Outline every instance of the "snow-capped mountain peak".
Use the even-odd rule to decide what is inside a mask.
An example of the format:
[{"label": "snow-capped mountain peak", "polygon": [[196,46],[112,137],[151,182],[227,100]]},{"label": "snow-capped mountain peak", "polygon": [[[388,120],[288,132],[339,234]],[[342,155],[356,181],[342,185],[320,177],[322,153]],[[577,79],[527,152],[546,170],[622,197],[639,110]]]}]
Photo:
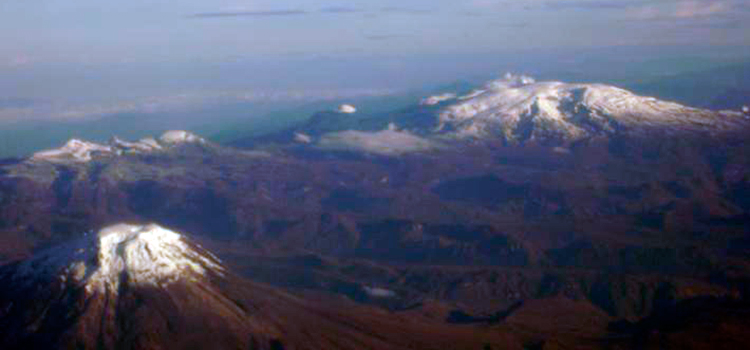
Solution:
[{"label": "snow-capped mountain peak", "polygon": [[118,224],[103,229],[96,234],[90,235],[63,247],[50,250],[31,260],[24,263],[20,271],[23,276],[38,274],[41,270],[56,275],[62,283],[71,283],[75,286],[85,288],[87,293],[117,293],[122,282],[132,286],[164,287],[181,280],[186,282],[198,280],[209,272],[223,276],[224,269],[218,259],[198,246],[189,242],[178,233],[155,224],[142,226],[138,225]]},{"label": "snow-capped mountain peak", "polygon": [[125,141],[115,136],[110,141],[108,145],[74,139],[69,140],[64,146],[59,148],[37,152],[30,159],[34,161],[43,161],[55,163],[85,163],[90,161],[97,156],[115,156],[124,154],[141,153],[149,153],[162,151],[167,148],[184,144],[204,144],[208,143],[206,140],[190,132],[179,130],[174,130],[163,133],[158,140],[150,137],[134,142]]},{"label": "snow-capped mountain peak", "polygon": [[205,252],[200,252],[184,240],[182,236],[175,232],[154,224],[143,226],[121,224],[102,229],[98,234],[97,270],[87,283],[87,289],[95,288],[101,291],[108,290],[116,290],[122,275],[126,274],[128,283],[135,285],[144,285],[159,286],[172,283],[180,279],[191,280],[204,275],[208,269],[222,274],[223,270],[216,258]]},{"label": "snow-capped mountain peak", "polygon": [[81,162],[87,162],[91,160],[93,155],[97,153],[111,153],[113,149],[109,146],[103,145],[71,138],[63,147],[56,149],[38,152],[33,155],[32,159],[37,160],[51,160]]},{"label": "snow-capped mountain peak", "polygon": [[520,141],[551,138],[568,141],[594,136],[606,135],[621,131],[634,132],[649,128],[670,131],[715,131],[730,130],[744,122],[739,113],[726,111],[718,112],[691,108],[675,103],[637,95],[616,87],[599,84],[571,84],[560,82],[538,82],[529,77],[507,74],[504,78],[487,83],[484,87],[459,98],[457,102],[444,108],[439,115],[439,131],[455,133],[459,137],[478,137],[498,135],[512,141]]}]

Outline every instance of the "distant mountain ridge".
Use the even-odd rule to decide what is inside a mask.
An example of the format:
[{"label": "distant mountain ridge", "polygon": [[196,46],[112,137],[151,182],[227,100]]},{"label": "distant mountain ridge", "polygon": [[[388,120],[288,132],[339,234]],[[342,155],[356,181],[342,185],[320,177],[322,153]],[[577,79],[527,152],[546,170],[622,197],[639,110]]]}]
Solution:
[{"label": "distant mountain ridge", "polygon": [[647,131],[672,132],[704,132],[713,133],[733,130],[750,124],[741,112],[725,111],[718,112],[687,107],[676,103],[663,101],[650,97],[639,96],[623,89],[601,84],[570,84],[559,82],[537,82],[531,77],[508,74],[502,79],[490,82],[466,96],[459,97],[439,113],[439,130],[461,137],[501,137],[512,142],[523,142],[529,140],[555,139],[564,142],[619,133],[637,133]]},{"label": "distant mountain ridge", "polygon": [[102,144],[76,139],[71,139],[63,146],[59,148],[37,152],[29,159],[32,161],[43,161],[63,163],[70,162],[87,162],[98,156],[116,156],[125,153],[150,153],[160,151],[176,145],[187,144],[194,144],[205,145],[209,143],[206,140],[190,132],[179,130],[166,131],[158,140],[151,138],[145,138],[135,142],[123,141],[117,137],[113,137],[108,144]]},{"label": "distant mountain ridge", "polygon": [[676,103],[638,95],[624,89],[602,84],[575,84],[552,81],[539,82],[528,76],[507,74],[502,78],[488,83],[463,95],[448,91],[425,98],[411,107],[376,115],[348,114],[330,111],[317,113],[304,122],[284,130],[233,144],[240,147],[262,145],[266,143],[282,144],[295,142],[313,144],[329,135],[349,131],[374,133],[394,128],[429,139],[444,141],[474,139],[500,139],[513,145],[533,141],[558,145],[592,138],[618,135],[671,134],[703,134],[708,136],[746,129],[750,124],[750,117],[739,110],[716,111],[689,107]]}]

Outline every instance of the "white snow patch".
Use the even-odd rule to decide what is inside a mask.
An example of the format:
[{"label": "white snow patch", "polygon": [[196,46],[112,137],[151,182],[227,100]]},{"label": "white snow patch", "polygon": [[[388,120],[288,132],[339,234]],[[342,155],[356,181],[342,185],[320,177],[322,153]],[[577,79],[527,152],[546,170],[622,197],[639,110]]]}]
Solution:
[{"label": "white snow patch", "polygon": [[308,135],[303,133],[298,132],[294,134],[294,141],[300,143],[308,144],[312,142],[312,138]]},{"label": "white snow patch", "polygon": [[167,145],[170,145],[186,143],[205,143],[204,139],[194,134],[187,131],[181,130],[172,130],[164,133],[159,139],[160,142]]},{"label": "white snow patch", "polygon": [[457,94],[453,93],[445,93],[438,95],[432,96],[425,98],[421,101],[421,105],[425,105],[429,106],[436,105],[442,102],[452,100],[457,98]]},{"label": "white snow patch", "polygon": [[348,104],[343,104],[339,106],[338,111],[340,113],[351,114],[356,113],[357,110],[355,106]]},{"label": "white snow patch", "polygon": [[122,140],[117,137],[113,137],[110,143],[111,146],[120,152],[127,153],[147,153],[163,149],[163,148],[155,139],[151,138],[145,138],[140,140],[136,142],[130,142]]},{"label": "white snow patch", "polygon": [[113,151],[111,147],[105,145],[74,139],[70,139],[63,147],[56,149],[37,152],[32,156],[32,160],[40,160],[52,162],[86,162],[91,161],[93,156],[97,154],[111,154]]},{"label": "white snow patch", "polygon": [[750,107],[747,106],[743,106],[742,108],[742,112],[746,114],[750,114]]},{"label": "white snow patch", "polygon": [[318,144],[321,148],[351,150],[369,153],[394,156],[413,152],[426,151],[437,147],[432,141],[431,141],[412,134],[407,131],[399,131],[393,123],[388,129],[376,132],[365,132],[352,130],[327,134],[322,137]]}]

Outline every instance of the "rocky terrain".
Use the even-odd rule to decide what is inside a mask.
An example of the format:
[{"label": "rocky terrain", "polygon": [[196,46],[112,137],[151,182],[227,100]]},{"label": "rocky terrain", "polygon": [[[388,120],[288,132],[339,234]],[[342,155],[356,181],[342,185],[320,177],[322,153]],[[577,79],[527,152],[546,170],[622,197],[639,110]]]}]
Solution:
[{"label": "rocky terrain", "polygon": [[[750,150],[747,123],[741,113],[704,111],[637,96],[610,87],[534,82],[525,78],[510,77],[466,97],[444,95],[385,118],[333,112],[314,116],[308,123],[237,146],[254,145],[253,149],[226,147],[185,132],[170,132],[161,137],[132,143],[116,139],[103,146],[80,141],[24,159],[5,160],[0,169],[0,257],[8,266],[117,222],[156,222],[181,232],[188,232],[240,278],[282,289],[304,300],[344,302],[398,319],[416,318],[449,334],[484,331],[503,338],[488,342],[489,348],[501,348],[506,336],[524,347],[640,348],[672,343],[675,348],[699,348],[716,336],[730,345],[747,326],[743,321],[750,284],[750,230]],[[507,95],[527,94],[510,108]],[[382,327],[380,316],[368,320]]]},{"label": "rocky terrain", "polygon": [[477,328],[469,329],[432,324],[422,319],[393,319],[384,312],[339,301],[321,301],[312,305],[282,291],[245,280],[233,274],[216,257],[182,235],[154,224],[144,226],[119,224],[57,248],[43,252],[28,260],[0,268],[0,326],[0,344],[4,349],[63,348],[95,349],[100,348],[154,349],[159,348],[191,349],[198,348],[227,349],[405,349],[411,348],[440,349],[447,342],[455,348],[475,349],[487,344],[501,344],[516,349],[520,345],[510,336]]}]

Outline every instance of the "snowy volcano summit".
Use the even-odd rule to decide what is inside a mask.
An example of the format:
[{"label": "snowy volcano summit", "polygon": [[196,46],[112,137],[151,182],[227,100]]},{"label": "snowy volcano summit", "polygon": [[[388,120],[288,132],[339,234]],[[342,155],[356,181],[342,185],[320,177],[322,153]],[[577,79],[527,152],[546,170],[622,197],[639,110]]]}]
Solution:
[{"label": "snowy volcano summit", "polygon": [[501,136],[512,142],[523,142],[529,140],[553,139],[571,141],[594,136],[608,135],[620,132],[635,133],[653,131],[672,133],[684,131],[693,132],[712,132],[730,131],[747,124],[741,113],[726,111],[714,111],[698,109],[635,94],[616,87],[599,84],[572,84],[560,82],[537,82],[531,77],[508,74],[502,79],[493,81],[465,96],[458,97],[456,102],[444,108],[439,114],[439,131],[454,133],[460,137],[474,137]]},{"label": "snowy volcano summit", "polygon": [[[335,301],[310,303],[274,287],[247,280],[225,269],[218,259],[179,233],[154,224],[146,225],[117,224],[88,235],[66,245],[51,248],[24,261],[0,266],[0,348],[5,349],[254,349],[263,350],[286,349],[440,349],[432,334],[433,324],[398,323],[392,327],[417,336],[403,341],[403,331],[394,332],[383,325],[393,325],[392,316],[365,308],[351,310],[352,304]],[[463,331],[457,335],[464,348],[478,348],[481,343],[475,340],[478,333]],[[381,295],[389,291],[375,290]]]},{"label": "snowy volcano summit", "polygon": [[[214,348],[231,348],[244,343],[250,332],[247,315],[231,296],[235,292],[227,290],[228,279],[232,278],[217,258],[179,233],[154,224],[144,225],[117,224],[40,253],[24,261],[0,267],[0,347],[12,349],[35,348],[130,348],[134,349],[185,348],[189,346],[172,344],[175,334],[187,334],[189,329],[206,329],[198,338],[217,334],[228,343],[215,343]],[[197,339],[205,348],[216,340]]]},{"label": "snowy volcano summit", "polygon": [[224,275],[224,270],[217,258],[183,238],[180,234],[155,224],[142,226],[138,225],[119,224],[102,229],[98,233],[89,235],[64,247],[51,250],[22,264],[18,272],[22,275],[38,274],[40,269],[49,274],[55,275],[62,283],[71,283],[73,287],[84,287],[88,295],[95,292],[116,294],[123,283],[133,286],[165,287],[178,281],[193,282],[205,276],[209,271],[215,275]]}]

